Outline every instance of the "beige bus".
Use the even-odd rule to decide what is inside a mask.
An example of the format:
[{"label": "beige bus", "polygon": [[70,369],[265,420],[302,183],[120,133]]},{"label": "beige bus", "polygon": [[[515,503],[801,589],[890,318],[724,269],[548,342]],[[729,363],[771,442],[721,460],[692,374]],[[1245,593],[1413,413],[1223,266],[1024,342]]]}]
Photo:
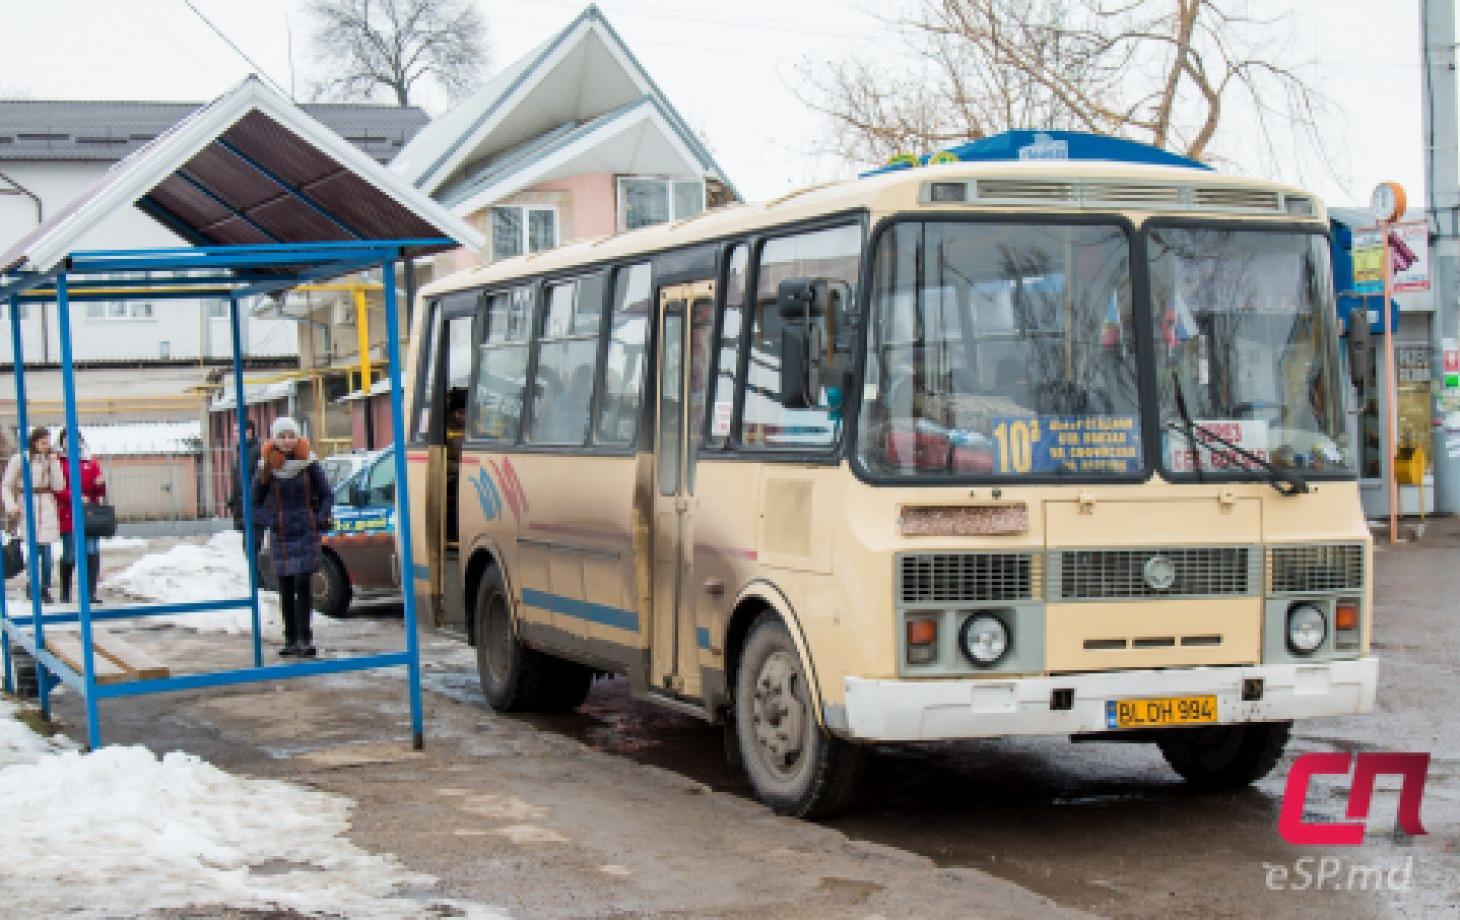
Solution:
[{"label": "beige bus", "polygon": [[408,578],[426,619],[462,632],[476,649],[483,692],[495,710],[568,710],[582,703],[596,674],[624,674],[636,696],[724,725],[758,795],[782,814],[824,815],[849,803],[870,743],[1042,734],[1156,744],[1181,777],[1209,789],[1249,783],[1275,766],[1295,719],[1369,711],[1378,667],[1369,655],[1371,546],[1355,483],[1324,209],[1313,196],[1282,186],[1180,168],[1040,161],[929,166],[858,179],[496,263],[435,282],[421,291],[411,335],[409,465],[417,566]]}]

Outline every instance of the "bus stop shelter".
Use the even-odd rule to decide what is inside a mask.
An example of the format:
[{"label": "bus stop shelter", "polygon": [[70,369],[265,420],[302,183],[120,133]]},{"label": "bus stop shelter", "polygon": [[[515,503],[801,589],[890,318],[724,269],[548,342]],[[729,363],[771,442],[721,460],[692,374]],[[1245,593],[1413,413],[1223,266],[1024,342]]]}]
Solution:
[{"label": "bus stop shelter", "polygon": [[[97,183],[0,257],[0,303],[8,303],[24,492],[24,527],[31,584],[37,583],[36,509],[31,466],[24,440],[28,427],[20,305],[56,310],[66,427],[78,431],[71,305],[91,301],[159,300],[226,301],[232,340],[232,386],[239,433],[243,432],[245,407],[241,335],[242,301],[308,283],[364,272],[379,272],[384,292],[393,441],[405,443],[396,270],[417,257],[482,242],[476,231],[252,77],[203,107],[109,170]],[[37,662],[41,711],[50,718],[50,675],[79,694],[85,707],[88,746],[102,745],[99,703],[103,700],[387,667],[406,667],[413,746],[423,745],[417,617],[413,592],[404,590],[404,648],[368,655],[264,665],[256,565],[249,564],[249,595],[186,603],[149,603],[93,609],[89,591],[80,590],[76,610],[43,608],[38,591],[32,591],[26,610],[11,610],[0,595],[0,616],[6,689],[14,690],[13,645],[26,649]],[[251,612],[253,667],[113,683],[98,683],[93,627],[100,622],[243,608]],[[134,206],[146,212],[191,245],[165,248],[90,250],[79,248],[90,230],[119,210]],[[81,668],[75,669],[47,649],[46,630],[79,625]],[[408,489],[395,490],[400,563],[405,574],[413,571]],[[70,489],[78,584],[87,585],[83,504],[79,489]],[[240,495],[248,495],[246,445],[239,437]],[[67,444],[69,469],[80,470],[79,437]],[[395,452],[397,482],[407,482],[404,451]],[[251,515],[245,514],[245,545],[253,545]]]}]

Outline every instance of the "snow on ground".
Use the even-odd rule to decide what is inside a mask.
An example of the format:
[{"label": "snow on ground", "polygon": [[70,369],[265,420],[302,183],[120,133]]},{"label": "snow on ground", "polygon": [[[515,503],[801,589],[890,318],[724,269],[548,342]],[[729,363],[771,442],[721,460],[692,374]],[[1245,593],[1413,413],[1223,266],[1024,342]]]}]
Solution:
[{"label": "snow on ground", "polygon": [[[161,552],[146,555],[121,571],[107,576],[106,585],[135,599],[163,603],[179,603],[246,598],[249,592],[249,579],[239,534],[231,530],[215,534],[204,543],[178,543]],[[181,626],[203,632],[221,632],[235,635],[248,633],[251,628],[251,615],[247,606],[238,609],[172,616],[150,617],[132,621],[133,625],[168,625]],[[265,627],[279,629],[283,626],[273,594],[260,595],[261,617]]]},{"label": "snow on ground", "polygon": [[192,755],[174,752],[159,758],[143,747],[107,747],[87,755],[36,735],[14,718],[16,706],[0,699],[0,815],[4,815],[4,871],[0,873],[0,901],[10,916],[128,916],[155,909],[213,905],[382,918],[450,915],[489,918],[505,915],[478,906],[437,900],[425,893],[437,880],[408,870],[394,856],[368,853],[346,839],[352,800],[284,782],[233,776]]}]

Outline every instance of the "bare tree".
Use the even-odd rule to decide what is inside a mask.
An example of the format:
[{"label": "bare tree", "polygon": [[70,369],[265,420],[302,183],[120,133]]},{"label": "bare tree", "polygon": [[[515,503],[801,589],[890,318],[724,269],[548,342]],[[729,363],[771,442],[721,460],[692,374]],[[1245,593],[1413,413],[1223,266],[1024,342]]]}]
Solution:
[{"label": "bare tree", "polygon": [[887,77],[887,68],[855,58],[807,70],[806,102],[832,120],[832,151],[853,162],[882,162],[895,153],[921,152],[1014,128],[1064,128],[1131,137],[1202,161],[1219,158],[1212,142],[1234,107],[1242,109],[1272,150],[1272,132],[1280,126],[1316,140],[1318,96],[1292,65],[1282,63],[1281,20],[1251,16],[1243,0],[918,0],[908,17],[897,22],[913,64],[900,76]]},{"label": "bare tree", "polygon": [[436,84],[451,100],[462,97],[479,83],[486,64],[485,25],[471,0],[312,0],[308,8],[319,24],[312,36],[316,60],[329,76],[316,87],[316,95],[344,99],[370,99],[385,91],[402,107],[412,103],[412,92],[422,80]]}]

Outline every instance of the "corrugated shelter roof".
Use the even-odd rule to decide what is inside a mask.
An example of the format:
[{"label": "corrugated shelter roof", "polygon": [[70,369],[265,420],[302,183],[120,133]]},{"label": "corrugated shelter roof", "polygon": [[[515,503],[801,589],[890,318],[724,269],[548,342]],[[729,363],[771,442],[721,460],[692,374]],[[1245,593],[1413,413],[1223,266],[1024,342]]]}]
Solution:
[{"label": "corrugated shelter roof", "polygon": [[[481,234],[251,75],[233,90],[197,110],[111,168],[86,191],[0,256],[0,273],[20,269],[47,272],[59,265],[86,231],[118,209],[133,203],[194,246],[258,245],[450,238],[473,249],[482,246]],[[442,245],[416,250],[416,255],[448,248]]]},{"label": "corrugated shelter roof", "polygon": [[[187,102],[27,100],[0,100],[0,161],[64,161],[115,162],[131,154],[203,106],[203,102]],[[300,108],[380,163],[388,163],[430,121],[420,108],[356,104],[304,104]]]}]

